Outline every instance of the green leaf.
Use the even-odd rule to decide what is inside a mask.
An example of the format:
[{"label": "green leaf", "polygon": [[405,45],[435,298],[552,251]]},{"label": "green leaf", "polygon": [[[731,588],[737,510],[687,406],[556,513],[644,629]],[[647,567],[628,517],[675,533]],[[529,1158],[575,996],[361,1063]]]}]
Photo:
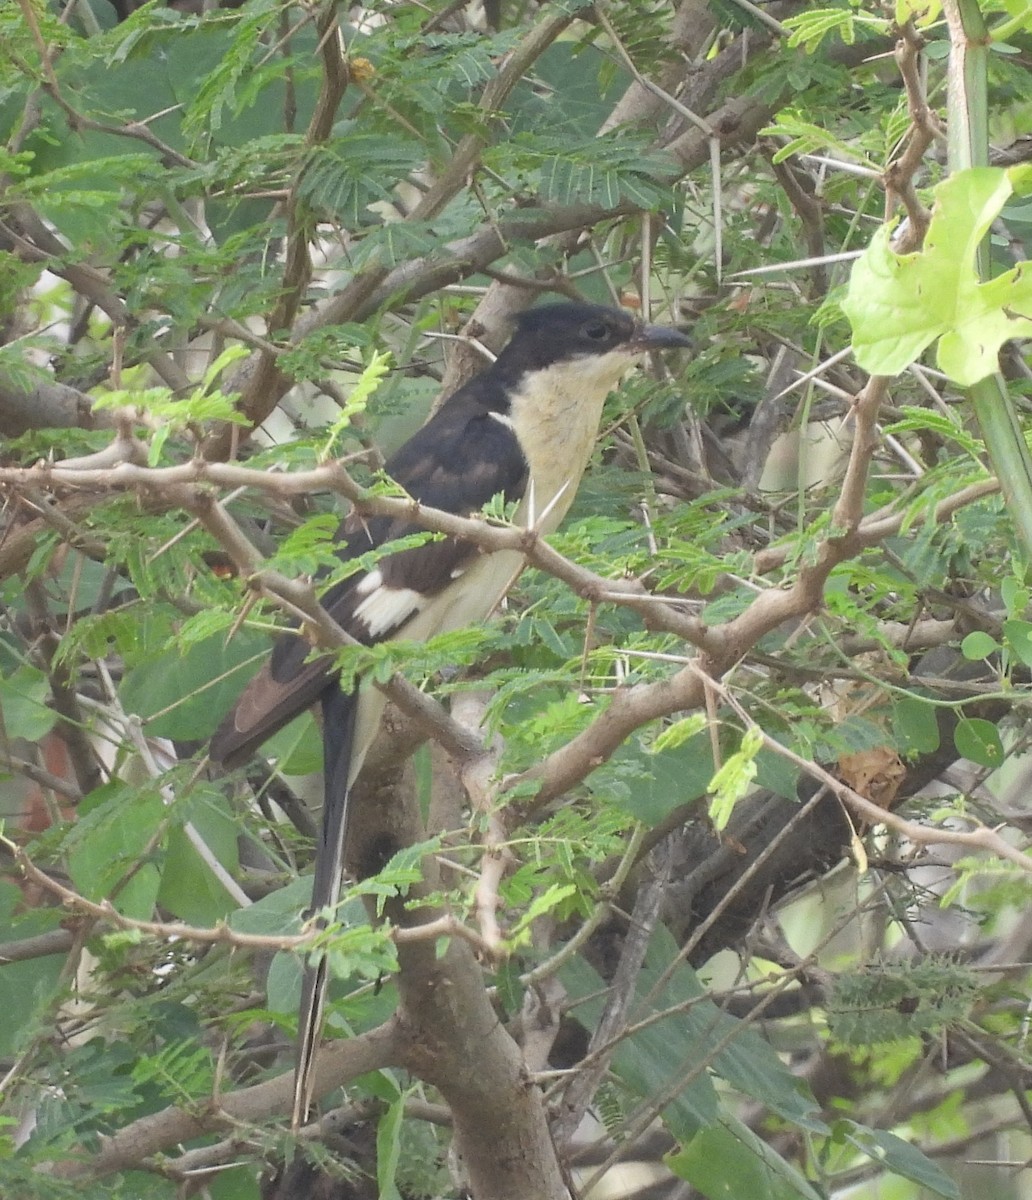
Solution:
[{"label": "green leaf", "polygon": [[259,635],[241,630],[227,646],[222,635],[196,641],[190,639],[181,655],[167,650],[161,657],[146,660],[126,672],[119,689],[120,700],[125,710],[144,719],[148,735],[184,740],[205,739],[214,731],[218,715],[227,711],[249,676],[259,666],[266,643]]},{"label": "green leaf", "polygon": [[962,965],[933,959],[902,964],[873,964],[865,970],[846,970],[837,979],[826,1001],[829,1026],[835,1039],[848,1046],[885,1046],[917,1037],[937,1034],[947,1027],[967,1019],[979,996],[979,979]]},{"label": "green leaf", "polygon": [[1004,747],[995,724],[983,719],[965,717],[958,721],[954,734],[954,743],[959,754],[980,766],[991,768],[999,767],[1005,759]]},{"label": "green leaf", "polygon": [[1013,616],[1024,612],[1032,599],[1032,593],[1023,581],[1012,575],[1004,579],[1000,585],[1001,596],[1009,614]]},{"label": "green leaf", "polygon": [[282,887],[276,889],[246,908],[236,909],[227,919],[231,928],[242,933],[273,936],[296,935],[301,931],[301,914],[311,902],[311,877],[301,877]]},{"label": "green leaf", "polygon": [[1032,623],[1015,618],[1003,622],[1004,641],[1009,651],[1025,666],[1032,666]]},{"label": "green leaf", "polygon": [[[178,918],[189,923],[204,926],[213,925],[238,907],[237,899],[232,898],[201,856],[182,827],[170,829],[158,901]],[[214,788],[197,788],[191,796],[190,821],[195,831],[223,867],[232,875],[238,867],[238,848],[239,826],[225,810],[225,798]]]},{"label": "green leaf", "polygon": [[942,8],[941,0],[896,0],[895,11],[895,21],[897,25],[902,26],[908,21],[913,20],[918,28],[926,27],[937,20]]},{"label": "green leaf", "polygon": [[0,711],[2,715],[4,732],[8,738],[23,738],[30,741],[38,741],[52,728],[56,720],[56,713],[46,705],[50,692],[49,680],[42,672],[28,665],[22,665],[6,677],[0,677]]},{"label": "green leaf", "polygon": [[276,762],[277,770],[288,776],[302,776],[321,771],[323,763],[323,749],[322,734],[312,714],[309,710],[291,722],[264,744],[264,754]]},{"label": "green leaf", "polygon": [[[661,926],[654,932],[644,967],[636,984],[639,997],[648,997],[646,1012],[670,1012],[665,1018],[635,1033],[613,1058],[613,1070],[635,1094],[645,1097],[668,1093],[672,1081],[684,1078],[691,1064],[708,1061],[709,1069],[735,1088],[770,1108],[784,1119],[813,1132],[826,1132],[811,1094],[781,1061],[777,1053],[754,1031],[707,1000],[695,971],[682,962],[672,968],[679,952],[670,934]],[[664,1120],[676,1137],[684,1141],[718,1117],[719,1104],[706,1073],[699,1073],[678,1093],[664,1114]],[[598,1018],[605,989],[599,976],[579,958],[560,974],[572,997],[585,1001],[573,1010],[587,1023]],[[710,1053],[719,1043],[724,1047],[715,1054]]]},{"label": "green leaf", "polygon": [[973,631],[964,638],[961,643],[961,651],[965,658],[971,661],[978,661],[989,657],[994,654],[998,653],[1000,647],[992,636],[982,631]]},{"label": "green leaf", "polygon": [[706,729],[708,720],[705,714],[699,713],[679,720],[664,728],[651,744],[650,749],[652,753],[660,753],[668,750],[680,748],[686,742],[695,737]]},{"label": "green leaf", "polygon": [[[215,391],[210,393],[205,386],[197,389],[187,398],[179,397],[166,388],[133,389],[129,388],[99,391],[92,404],[97,410],[108,409],[135,408],[147,413],[153,422],[162,422],[154,436],[158,444],[158,450],[152,449],[149,457],[156,461],[161,447],[170,432],[192,423],[196,424],[217,420],[246,425],[248,419],[236,409],[234,396]],[[240,357],[227,351],[218,360]],[[241,350],[240,346],[230,350]]]},{"label": "green leaf", "polygon": [[[6,962],[0,972],[0,1010],[4,1014],[0,1026],[0,1055],[13,1056],[27,1045],[30,1038],[36,1034],[39,1020],[47,1012],[62,978],[62,969],[67,960],[66,951],[40,958]],[[0,879],[0,941],[6,942],[49,932],[56,928],[61,910],[48,908],[25,911],[24,898],[20,889],[8,880]]]},{"label": "green leaf", "polygon": [[725,1113],[717,1123],[699,1132],[684,1147],[665,1157],[664,1162],[677,1177],[686,1181],[711,1200],[729,1200],[733,1197],[751,1200],[821,1200],[821,1196],[793,1166],[735,1117]]},{"label": "green leaf", "polygon": [[331,977],[346,980],[356,975],[366,979],[378,980],[382,976],[394,974],[397,969],[397,953],[388,928],[374,928],[364,921],[347,927],[337,923],[329,925],[313,940],[309,961],[313,964],[324,956]]},{"label": "green leaf", "polygon": [[352,121],[338,123],[333,140],[313,150],[298,186],[299,195],[316,209],[334,217],[350,229],[379,222],[369,206],[376,202],[395,205],[394,187],[425,160],[425,151],[416,143],[403,137],[396,127],[390,135],[357,131]]},{"label": "green leaf", "polygon": [[528,906],[521,912],[520,919],[510,932],[510,940],[515,944],[529,939],[532,924],[539,917],[553,910],[578,892],[573,884],[553,884],[538,895],[534,897]]},{"label": "green leaf", "polygon": [[611,134],[580,139],[549,133],[521,133],[484,151],[485,165],[501,173],[534,172],[542,199],[559,205],[593,204],[612,209],[626,202],[644,210],[653,210],[670,199],[670,188],[662,182],[676,173],[671,160],[642,144],[636,144],[622,130],[618,136]]},{"label": "green leaf", "polygon": [[710,790],[713,794],[709,809],[711,820],[718,831],[726,827],[735,805],[748,791],[752,785],[757,773],[756,756],[763,745],[763,734],[757,727],[751,726],[743,736],[740,749],[729,757],[711,779]]},{"label": "green leaf", "polygon": [[214,386],[219,377],[231,364],[249,356],[250,351],[247,347],[239,344],[233,344],[224,349],[208,367],[204,374],[201,387],[194,392],[193,397],[198,398],[211,393],[215,390]]},{"label": "green leaf", "polygon": [[389,353],[374,352],[370,361],[348,393],[346,402],[330,430],[319,456],[320,462],[332,456],[334,449],[334,444],[341,435],[352,423],[355,417],[365,411],[368,401],[377,389],[390,368],[391,357]]},{"label": "green leaf", "polygon": [[163,1094],[171,1094],[184,1105],[211,1093],[214,1082],[214,1066],[210,1050],[205,1046],[196,1044],[195,1040],[170,1042],[154,1054],[138,1058],[132,1069],[132,1077],[135,1083],[155,1083]]},{"label": "green leaf", "polygon": [[957,444],[975,458],[979,457],[984,451],[983,443],[951,415],[947,415],[925,408],[913,408],[905,405],[901,410],[901,418],[884,427],[884,434],[889,435],[897,435],[910,432],[929,432]]},{"label": "green leaf", "polygon": [[377,1126],[376,1146],[377,1179],[379,1200],[401,1200],[396,1181],[401,1149],[401,1132],[404,1116],[404,1107],[408,1093],[404,1093],[392,1102],[380,1119]]},{"label": "green leaf", "polygon": [[[680,1014],[644,1028],[616,1051],[612,1064],[613,1072],[635,1095],[643,1099],[657,1095],[685,1076],[685,1065],[706,1051],[693,1020],[684,1021]],[[719,1104],[714,1084],[705,1071],[678,1088],[663,1111],[663,1120],[678,1139],[687,1140],[718,1117]],[[560,977],[573,1003],[572,1014],[591,1028],[601,1014],[606,985],[594,969],[578,957],[560,970]]]},{"label": "green leaf", "polygon": [[851,1121],[841,1122],[845,1139],[864,1154],[885,1167],[888,1171],[907,1179],[949,1200],[961,1200],[961,1194],[958,1187],[939,1167],[917,1148],[890,1132],[870,1129]]},{"label": "green leaf", "polygon": [[707,734],[701,733],[677,748],[669,748],[659,754],[651,754],[651,747],[643,751],[636,739],[631,739],[621,747],[611,761],[612,769],[620,768],[625,776],[633,781],[628,793],[617,801],[622,809],[647,826],[654,827],[664,820],[672,811],[705,795],[713,772],[712,751]]},{"label": "green leaf", "polygon": [[895,743],[900,752],[907,755],[930,754],[939,748],[940,739],[936,707],[915,695],[895,698],[892,708]]},{"label": "green leaf", "polygon": [[978,246],[1015,189],[1011,171],[993,168],[972,168],[953,175],[934,189],[935,203],[923,250],[902,256],[891,250],[892,229],[882,226],[861,258],[854,265],[843,310],[853,329],[853,351],[860,366],[873,374],[894,375],[901,372],[938,338],[938,366],[954,381],[967,387],[996,372],[999,348],[1010,338],[1032,336],[1032,268],[1027,261],[985,283],[979,282],[975,257]]},{"label": "green leaf", "polygon": [[167,817],[167,810],[156,792],[114,781],[92,792],[79,806],[79,819],[68,835],[68,870],[76,890],[92,900],[110,899],[119,912],[138,919],[150,919],[161,882],[159,866],[160,833]]}]

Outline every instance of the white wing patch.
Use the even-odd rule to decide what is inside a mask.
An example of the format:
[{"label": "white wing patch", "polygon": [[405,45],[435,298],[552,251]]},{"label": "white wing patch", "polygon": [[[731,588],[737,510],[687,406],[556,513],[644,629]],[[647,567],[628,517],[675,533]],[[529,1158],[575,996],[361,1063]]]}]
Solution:
[{"label": "white wing patch", "polygon": [[378,568],[367,574],[356,586],[356,595],[363,597],[354,610],[353,617],[365,626],[369,638],[376,640],[388,635],[425,607],[427,597],[413,589],[387,586]]}]

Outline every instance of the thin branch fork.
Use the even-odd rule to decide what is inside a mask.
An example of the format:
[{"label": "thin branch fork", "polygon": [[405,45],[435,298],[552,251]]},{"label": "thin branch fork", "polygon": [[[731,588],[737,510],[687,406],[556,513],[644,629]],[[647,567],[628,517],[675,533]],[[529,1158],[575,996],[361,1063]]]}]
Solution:
[{"label": "thin branch fork", "polygon": [[[190,1108],[170,1107],[140,1118],[109,1137],[100,1137],[100,1150],[90,1157],[64,1160],[54,1165],[53,1173],[62,1178],[100,1178],[120,1171],[135,1169],[148,1157],[219,1130],[237,1131],[241,1125],[256,1125],[281,1115],[288,1109],[293,1089],[293,1070],[258,1084],[232,1091],[205,1105]],[[317,1090],[326,1091],[368,1073],[398,1064],[401,1036],[397,1018],[389,1018],[383,1024],[367,1032],[329,1042],[321,1050],[315,1074]]]},{"label": "thin branch fork", "polygon": [[[202,518],[202,513],[214,513],[215,499],[204,485],[233,488],[254,487],[281,498],[327,490],[348,500],[359,515],[404,518],[428,530],[472,542],[484,551],[519,549],[529,563],[568,584],[581,597],[596,604],[604,600],[630,607],[641,613],[650,626],[670,632],[694,644],[707,646],[709,627],[671,602],[660,604],[639,580],[608,579],[577,565],[554,550],[532,530],[491,524],[477,517],[464,517],[424,506],[411,498],[382,496],[360,486],[347,472],[344,460],[301,472],[284,474],[197,459],[173,467],[151,468],[128,462],[101,468],[73,468],[45,463],[33,467],[0,469],[0,485],[41,489],[67,488],[96,491],[141,488]],[[234,524],[221,521],[221,532],[209,530],[225,548],[245,577],[259,574],[263,560]]]},{"label": "thin branch fork", "polygon": [[[908,820],[872,801],[837,778],[829,771],[795,753],[766,734],[750,717],[732,693],[716,679],[705,677],[706,686],[714,689],[748,727],[754,729],[762,736],[765,747],[784,758],[821,784],[867,823],[885,825],[919,845],[951,844],[990,852],[999,858],[1013,863],[1032,875],[1032,859],[1023,849],[1012,846],[994,829],[983,826],[970,831],[961,831],[928,826]],[[687,669],[703,674],[696,663]]]},{"label": "thin branch fork", "polygon": [[923,41],[909,21],[900,30],[900,36],[895,48],[895,57],[905,89],[911,123],[909,141],[902,155],[888,165],[884,174],[886,194],[886,217],[890,216],[897,200],[904,206],[911,225],[900,240],[899,253],[907,253],[921,247],[931,219],[931,213],[917,195],[914,180],[923,163],[925,154],[934,141],[943,137],[943,130],[934,112],[929,108],[919,68],[919,59]]},{"label": "thin branch fork", "polygon": [[[198,927],[179,922],[146,921],[122,915],[108,900],[94,902],[60,883],[37,866],[19,845],[0,834],[0,845],[11,855],[16,869],[27,879],[55,898],[76,919],[95,921],[126,931],[157,938],[211,945],[224,944],[236,949],[305,952],[321,937],[325,937],[325,930],[317,929],[294,935],[258,935],[235,930],[221,921],[213,927]],[[478,953],[488,958],[498,957],[498,949],[451,914],[413,926],[392,926],[386,931],[397,946],[454,937],[469,943]],[[0,965],[61,952],[72,934],[55,930],[53,934],[7,944],[6,953],[0,954]]]}]

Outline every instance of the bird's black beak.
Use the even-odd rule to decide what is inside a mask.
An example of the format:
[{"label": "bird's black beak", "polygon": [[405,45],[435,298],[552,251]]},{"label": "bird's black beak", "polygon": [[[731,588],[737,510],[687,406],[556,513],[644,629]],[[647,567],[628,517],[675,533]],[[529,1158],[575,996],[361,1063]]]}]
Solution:
[{"label": "bird's black beak", "polygon": [[690,338],[672,327],[653,325],[645,325],[634,334],[631,340],[632,347],[637,350],[648,351],[690,347],[692,343]]}]

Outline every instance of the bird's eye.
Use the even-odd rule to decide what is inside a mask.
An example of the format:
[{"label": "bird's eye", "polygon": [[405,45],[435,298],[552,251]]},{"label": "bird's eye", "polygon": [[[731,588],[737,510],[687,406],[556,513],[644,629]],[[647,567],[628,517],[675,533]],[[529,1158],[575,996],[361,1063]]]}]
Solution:
[{"label": "bird's eye", "polygon": [[596,340],[605,340],[609,335],[610,331],[608,326],[602,322],[598,322],[585,326],[584,332],[587,337]]}]

